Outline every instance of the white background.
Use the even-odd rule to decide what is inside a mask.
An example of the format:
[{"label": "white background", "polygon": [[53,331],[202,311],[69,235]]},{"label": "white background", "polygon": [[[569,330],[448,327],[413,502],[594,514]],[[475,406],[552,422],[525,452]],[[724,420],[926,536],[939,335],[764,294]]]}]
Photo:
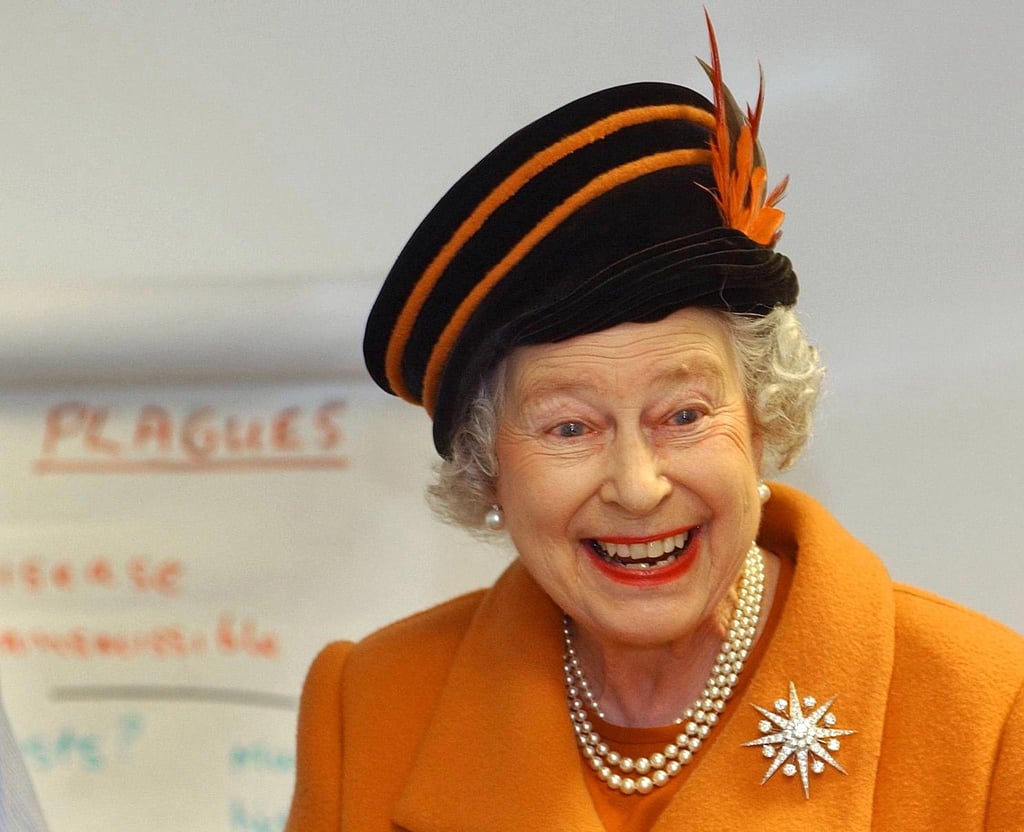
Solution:
[{"label": "white background", "polygon": [[[0,518],[0,567],[32,555],[171,552],[188,563],[182,597],[145,607],[81,595],[73,604],[0,587],[0,628],[40,620],[148,622],[171,615],[197,620],[242,605],[282,634],[288,649],[271,674],[255,664],[156,672],[242,685],[255,673],[266,690],[294,697],[312,651],[329,637],[360,635],[378,624],[490,578],[505,557],[432,523],[419,497],[431,459],[428,423],[364,385],[358,348],[361,324],[375,287],[417,222],[452,181],[510,131],[575,96],[615,83],[652,79],[708,87],[692,55],[706,55],[701,7],[691,2],[56,3],[8,1],[0,9]],[[740,100],[754,97],[758,57],[769,80],[762,138],[773,178],[792,175],[782,250],[794,260],[802,285],[800,307],[831,371],[812,448],[788,479],[811,491],[884,558],[895,576],[942,593],[1024,631],[1021,485],[1024,457],[1018,415],[1024,408],[1024,286],[1019,267],[1024,194],[1024,59],[1019,48],[1024,10],[995,0],[968,5],[862,2],[712,3],[729,84]],[[272,829],[289,788],[286,764],[239,772],[228,761],[238,742],[287,749],[294,713],[207,705],[68,705],[49,697],[69,677],[105,678],[122,670],[44,657],[0,660],[5,700],[19,738],[46,739],[66,727],[123,744],[104,772],[30,764],[55,832],[95,829],[253,829],[261,812]],[[105,405],[125,419],[153,401],[182,416],[199,403],[255,415],[341,397],[351,402],[349,470],[176,477],[41,477],[34,474],[47,409],[70,398]],[[132,681],[151,674],[146,661],[121,668]],[[230,814],[236,799],[253,815]]]}]

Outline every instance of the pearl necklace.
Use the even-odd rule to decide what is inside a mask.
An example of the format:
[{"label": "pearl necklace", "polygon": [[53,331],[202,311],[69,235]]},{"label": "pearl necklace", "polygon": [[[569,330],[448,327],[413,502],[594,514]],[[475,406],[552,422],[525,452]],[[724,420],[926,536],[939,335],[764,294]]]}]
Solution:
[{"label": "pearl necklace", "polygon": [[588,708],[600,718],[605,718],[584,672],[573,643],[569,615],[563,617],[565,684],[570,715],[580,751],[596,774],[608,787],[625,795],[650,793],[657,787],[663,787],[688,764],[718,720],[732,694],[752,645],[760,615],[765,575],[763,557],[755,542],[748,550],[728,633],[700,697],[675,722],[684,727],[673,742],[648,757],[629,758],[611,749],[596,731],[588,718]]}]

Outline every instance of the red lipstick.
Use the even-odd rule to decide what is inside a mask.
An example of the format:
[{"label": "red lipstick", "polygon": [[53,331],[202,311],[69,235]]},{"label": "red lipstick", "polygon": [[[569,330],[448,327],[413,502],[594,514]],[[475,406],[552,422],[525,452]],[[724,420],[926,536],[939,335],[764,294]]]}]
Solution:
[{"label": "red lipstick", "polygon": [[[699,528],[693,527],[686,546],[670,564],[649,569],[622,566],[601,556],[591,543],[585,545],[590,561],[603,576],[619,584],[637,587],[654,587],[664,585],[680,578],[690,570],[699,556],[701,537]],[[642,543],[660,539],[670,535],[661,535],[647,539],[624,539],[602,538],[608,542],[623,543]],[[683,529],[676,534],[686,533],[687,529]]]}]

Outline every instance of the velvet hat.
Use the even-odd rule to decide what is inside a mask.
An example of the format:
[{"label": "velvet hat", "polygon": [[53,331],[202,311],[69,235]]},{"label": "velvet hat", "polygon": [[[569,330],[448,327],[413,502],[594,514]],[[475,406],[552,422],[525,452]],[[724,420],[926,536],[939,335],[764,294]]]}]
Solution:
[{"label": "velvet hat", "polygon": [[724,86],[712,30],[712,64],[706,67],[714,89],[714,104],[695,91],[674,84],[647,82],[615,87],[580,98],[535,121],[506,139],[451,187],[414,232],[387,277],[369,316],[363,350],[369,372],[382,389],[425,407],[434,420],[434,443],[441,456],[449,456],[451,436],[483,377],[515,346],[558,341],[628,322],[656,321],[685,306],[700,306],[757,315],[795,303],[798,287],[789,259],[773,250],[783,214],[775,207],[784,185],[767,194],[765,166],[756,137],[762,99],[743,115]]}]

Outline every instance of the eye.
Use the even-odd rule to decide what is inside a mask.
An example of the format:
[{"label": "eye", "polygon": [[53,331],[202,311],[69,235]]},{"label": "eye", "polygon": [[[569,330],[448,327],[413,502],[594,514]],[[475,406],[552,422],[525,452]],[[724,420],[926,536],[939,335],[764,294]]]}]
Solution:
[{"label": "eye", "polygon": [[570,438],[583,436],[587,432],[587,428],[584,423],[572,421],[558,425],[553,432],[558,436],[564,438]]},{"label": "eye", "polygon": [[701,418],[701,413],[698,409],[687,408],[679,411],[673,414],[669,421],[674,425],[689,425],[694,423]]}]

